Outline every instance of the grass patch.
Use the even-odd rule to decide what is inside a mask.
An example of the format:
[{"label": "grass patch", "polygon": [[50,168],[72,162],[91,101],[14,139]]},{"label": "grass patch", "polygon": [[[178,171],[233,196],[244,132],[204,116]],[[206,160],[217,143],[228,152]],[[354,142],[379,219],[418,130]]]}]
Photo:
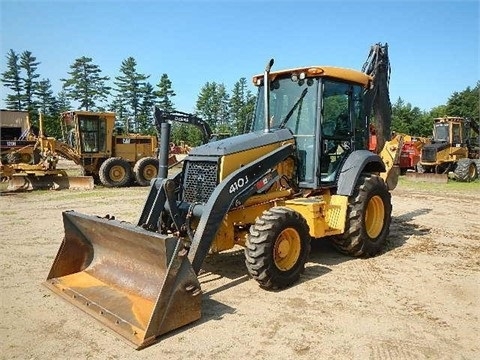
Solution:
[{"label": "grass patch", "polygon": [[430,190],[433,191],[453,191],[471,193],[476,192],[480,192],[480,180],[478,179],[473,182],[460,182],[453,180],[449,179],[447,183],[439,183],[423,181],[419,181],[411,180],[403,176],[401,176],[398,183],[398,187],[402,189]]}]

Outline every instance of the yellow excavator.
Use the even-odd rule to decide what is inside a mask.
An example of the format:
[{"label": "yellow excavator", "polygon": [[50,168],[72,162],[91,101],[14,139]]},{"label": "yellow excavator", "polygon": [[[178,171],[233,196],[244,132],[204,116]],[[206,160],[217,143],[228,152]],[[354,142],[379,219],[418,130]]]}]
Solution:
[{"label": "yellow excavator", "polygon": [[[138,349],[154,344],[161,335],[195,321],[201,317],[202,287],[197,277],[206,257],[239,245],[245,248],[245,264],[249,274],[264,289],[282,289],[298,282],[308,260],[312,240],[329,239],[341,252],[358,257],[371,257],[381,252],[389,234],[392,208],[390,190],[396,186],[399,171],[397,163],[402,143],[401,136],[386,142],[380,155],[367,150],[369,120],[373,107],[376,116],[384,117],[385,132],[389,135],[388,45],[377,44],[372,47],[366,72],[327,66],[312,66],[272,72],[273,59],[268,62],[264,72],[252,78],[258,89],[257,103],[251,131],[242,135],[208,143],[192,149],[185,159],[182,171],[171,177],[167,177],[170,122],[161,123],[159,176],[153,182],[137,224],[122,222],[111,216],[101,217],[70,211],[63,212],[65,235],[44,285],[95,318]],[[378,106],[383,100],[385,112]]]}]

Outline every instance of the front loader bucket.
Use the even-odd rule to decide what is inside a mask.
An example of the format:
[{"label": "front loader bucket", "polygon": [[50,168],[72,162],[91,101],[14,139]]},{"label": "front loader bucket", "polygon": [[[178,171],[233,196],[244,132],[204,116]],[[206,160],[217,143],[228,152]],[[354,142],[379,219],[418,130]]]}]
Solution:
[{"label": "front loader bucket", "polygon": [[64,189],[87,190],[92,190],[94,187],[94,179],[90,176],[68,176],[47,174],[47,175],[36,176],[32,175],[16,175],[11,177],[8,182],[7,191],[20,191],[43,190],[57,190]]},{"label": "front loader bucket", "polygon": [[131,224],[107,218],[85,215],[73,211],[63,212],[65,236],[51,269],[45,285],[66,300],[92,316],[139,349],[154,343],[158,336],[197,320],[201,317],[201,295],[200,284],[187,257],[187,252],[181,240],[173,236],[169,237],[137,227]]},{"label": "front loader bucket", "polygon": [[448,181],[448,176],[447,174],[425,173],[407,172],[405,175],[407,179],[417,182],[424,182],[443,183],[447,183]]}]

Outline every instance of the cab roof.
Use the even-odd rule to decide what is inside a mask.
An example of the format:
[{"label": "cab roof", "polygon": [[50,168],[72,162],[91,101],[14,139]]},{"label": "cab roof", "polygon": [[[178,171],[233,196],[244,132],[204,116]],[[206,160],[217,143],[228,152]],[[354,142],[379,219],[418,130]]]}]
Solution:
[{"label": "cab roof", "polygon": [[[327,66],[310,66],[308,67],[304,67],[288,69],[270,72],[269,77],[271,81],[278,77],[290,76],[294,74],[298,76],[302,73],[304,73],[306,77],[328,77],[355,83],[367,87],[368,87],[374,78],[360,71],[346,68]],[[258,80],[263,80],[263,74],[253,76],[253,81],[254,85],[258,85]]]}]

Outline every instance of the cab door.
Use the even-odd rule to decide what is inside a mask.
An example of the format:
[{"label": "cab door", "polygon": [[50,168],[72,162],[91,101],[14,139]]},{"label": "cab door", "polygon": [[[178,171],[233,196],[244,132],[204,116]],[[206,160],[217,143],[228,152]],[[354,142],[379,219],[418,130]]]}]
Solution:
[{"label": "cab door", "polygon": [[350,153],[357,147],[355,143],[356,132],[362,132],[364,125],[364,119],[362,119],[361,107],[362,89],[360,86],[347,83],[330,80],[324,80],[322,84],[320,147],[319,175],[320,183],[322,184],[336,183],[339,174],[339,170]]}]

